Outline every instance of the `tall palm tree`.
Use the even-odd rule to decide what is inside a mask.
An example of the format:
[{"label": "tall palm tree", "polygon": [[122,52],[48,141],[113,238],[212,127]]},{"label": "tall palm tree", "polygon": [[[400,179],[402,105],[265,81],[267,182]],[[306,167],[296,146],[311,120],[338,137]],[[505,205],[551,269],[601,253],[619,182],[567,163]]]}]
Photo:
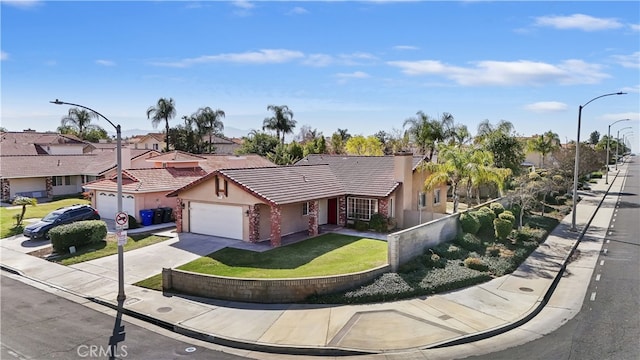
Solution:
[{"label": "tall palm tree", "polygon": [[470,150],[465,179],[463,181],[466,187],[467,204],[470,206],[473,192],[475,189],[477,203],[480,204],[480,186],[486,184],[493,184],[497,185],[499,191],[502,192],[505,179],[512,173],[510,169],[495,168],[492,153],[486,150],[476,148]]},{"label": "tall palm tree", "polygon": [[77,108],[71,108],[66,116],[61,119],[61,125],[60,129],[70,128],[76,130],[78,134],[78,137],[83,138],[83,131],[92,128],[99,128],[91,123],[92,118],[98,119],[98,115],[94,112],[83,109]]},{"label": "tall palm tree", "polygon": [[209,140],[208,149],[210,154],[213,150],[212,143],[212,138],[213,134],[218,134],[222,132],[224,128],[224,123],[219,119],[225,117],[225,112],[219,109],[213,110],[210,107],[200,108],[195,116],[199,119],[198,122],[204,124],[205,128],[209,135]]},{"label": "tall palm tree", "polygon": [[424,187],[426,191],[430,191],[443,184],[450,183],[453,197],[453,213],[457,212],[459,201],[458,190],[461,183],[467,176],[468,172],[467,164],[470,162],[471,149],[467,148],[445,145],[440,148],[438,159],[438,163],[427,162],[422,165],[422,169],[430,172],[424,183]]},{"label": "tall palm tree", "polygon": [[281,135],[281,143],[284,144],[284,139],[286,134],[293,133],[293,129],[295,128],[296,122],[293,118],[293,112],[285,105],[278,106],[274,105],[268,105],[267,109],[274,112],[274,116],[264,119],[263,124],[263,130],[267,129],[269,130],[276,131],[276,135],[279,139]]},{"label": "tall palm tree", "polygon": [[148,119],[152,119],[152,124],[155,129],[158,125],[163,119],[165,121],[166,147],[166,151],[169,151],[169,120],[175,117],[176,111],[174,100],[171,98],[168,99],[164,98],[160,98],[157,103],[156,106],[152,106],[147,109],[147,115]]},{"label": "tall palm tree", "polygon": [[451,139],[450,144],[454,144],[463,145],[468,143],[471,139],[472,138],[470,133],[466,125],[462,124],[455,126],[452,131],[452,135]]},{"label": "tall palm tree", "polygon": [[533,151],[540,152],[541,156],[541,167],[544,168],[544,159],[547,154],[551,153],[556,150],[560,147],[560,138],[557,134],[550,130],[539,136],[536,136],[529,140],[527,144],[529,150]]},{"label": "tall palm tree", "polygon": [[416,112],[417,116],[406,119],[403,124],[403,128],[409,125],[407,131],[411,140],[418,149],[421,154],[425,155],[428,153],[430,154],[429,158],[431,158],[435,144],[433,137],[431,120],[428,115],[421,111]]},{"label": "tall palm tree", "polygon": [[499,134],[509,135],[513,132],[514,128],[513,124],[511,122],[504,120],[500,120],[497,125],[491,124],[488,119],[484,119],[478,126],[477,133],[475,140],[476,143],[483,143],[486,139]]}]

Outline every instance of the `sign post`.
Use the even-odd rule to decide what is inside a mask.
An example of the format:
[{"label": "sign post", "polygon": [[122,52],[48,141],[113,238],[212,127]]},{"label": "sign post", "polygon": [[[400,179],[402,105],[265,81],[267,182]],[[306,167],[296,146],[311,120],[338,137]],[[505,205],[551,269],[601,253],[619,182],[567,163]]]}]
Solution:
[{"label": "sign post", "polygon": [[128,214],[125,212],[118,212],[115,217],[116,227],[116,228],[123,229],[128,229]]}]

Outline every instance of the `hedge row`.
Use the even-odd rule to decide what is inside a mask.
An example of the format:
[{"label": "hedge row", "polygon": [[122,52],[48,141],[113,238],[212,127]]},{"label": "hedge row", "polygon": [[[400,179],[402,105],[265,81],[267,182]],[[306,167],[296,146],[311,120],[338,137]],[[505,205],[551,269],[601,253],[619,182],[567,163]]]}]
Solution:
[{"label": "hedge row", "polygon": [[48,234],[49,234],[53,248],[56,253],[68,253],[71,246],[79,247],[85,245],[93,243],[98,243],[104,240],[107,234],[107,228],[105,222],[101,220],[92,220],[88,221],[81,221],[69,224],[58,226],[50,230]]}]

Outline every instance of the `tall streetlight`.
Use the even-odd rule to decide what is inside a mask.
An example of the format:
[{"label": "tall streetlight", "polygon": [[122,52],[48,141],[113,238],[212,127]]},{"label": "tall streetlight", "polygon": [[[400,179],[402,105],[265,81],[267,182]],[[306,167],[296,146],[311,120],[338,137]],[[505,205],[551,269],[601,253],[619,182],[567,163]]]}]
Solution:
[{"label": "tall streetlight", "polygon": [[577,231],[576,224],[576,211],[577,203],[578,199],[577,188],[579,169],[579,159],[580,139],[581,117],[582,109],[592,102],[600,98],[608,96],[617,95],[622,95],[627,93],[621,92],[615,93],[610,93],[598,96],[590,100],[583,105],[579,106],[577,131],[576,148],[573,185],[573,195],[572,222],[571,231]]},{"label": "tall streetlight", "polygon": [[629,137],[634,135],[634,132],[632,131],[626,132],[628,133],[623,134],[623,140],[622,142],[623,146],[623,150],[622,155],[624,156],[626,148],[626,140],[629,140]]},{"label": "tall streetlight", "polygon": [[620,132],[621,130],[630,129],[633,127],[629,126],[627,127],[625,127],[618,130],[616,140],[617,140],[616,147],[616,165],[615,169],[618,170],[618,165],[619,151],[619,147],[620,137],[619,139]]},{"label": "tall streetlight", "polygon": [[[122,171],[121,148],[121,125],[116,125],[106,117],[100,113],[88,107],[82,105],[60,101],[57,99],[54,101],[50,101],[50,103],[58,105],[69,105],[79,107],[90,111],[96,114],[108,122],[112,126],[115,128],[117,136],[116,150],[117,172],[117,208],[118,214],[122,213]],[[126,297],[124,290],[124,278],[123,255],[123,243],[118,239],[117,253],[118,257],[118,290],[117,301],[120,302],[124,301]]]},{"label": "tall streetlight", "polygon": [[615,124],[622,121],[628,121],[631,119],[620,119],[610,124],[608,127],[607,143],[606,150],[606,179],[605,184],[609,184],[608,181],[609,166],[610,158],[610,143],[610,128]]}]

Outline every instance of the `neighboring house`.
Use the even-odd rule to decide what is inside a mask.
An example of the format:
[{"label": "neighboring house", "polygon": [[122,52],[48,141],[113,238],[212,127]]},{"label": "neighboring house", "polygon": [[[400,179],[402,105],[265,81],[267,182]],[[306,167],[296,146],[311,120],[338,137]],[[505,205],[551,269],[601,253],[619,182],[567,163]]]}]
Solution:
[{"label": "neighboring house", "polygon": [[419,171],[419,164],[424,160],[407,152],[395,155],[379,157],[312,155],[291,166],[217,170],[167,195],[169,197],[177,197],[176,222],[178,230],[254,242],[269,240],[273,246],[279,246],[284,235],[307,230],[310,236],[318,234],[318,225],[333,224],[344,226],[354,221],[368,221],[375,212],[395,219],[397,227],[404,228],[418,224],[423,214],[425,222],[446,213],[446,185],[426,195],[426,207],[419,212],[418,204],[426,173]]},{"label": "neighboring house", "polygon": [[[214,154],[225,154],[230,155],[235,154],[235,151],[241,147],[240,145],[230,139],[221,136],[217,136],[213,135],[211,141],[214,147]],[[209,144],[209,135],[204,135],[202,138],[203,142]]]},{"label": "neighboring house", "polygon": [[[0,134],[0,179],[1,201],[10,202],[17,196],[25,196],[49,200],[56,196],[77,194],[81,193],[83,184],[103,177],[107,177],[116,172],[116,151],[100,151],[90,144],[73,137],[53,133],[17,132],[8,132]],[[122,148],[122,164],[125,169],[142,164],[146,158],[160,153],[147,150],[131,150],[127,148]],[[92,148],[92,152],[85,151]]]},{"label": "neighboring house", "polygon": [[129,141],[133,146],[134,149],[147,149],[159,151],[163,151],[166,146],[165,138],[165,134],[161,133],[148,133],[148,134],[130,139]]},{"label": "neighboring house", "polygon": [[[196,155],[180,151],[173,151],[144,159],[147,164],[123,171],[122,210],[133,216],[140,221],[140,210],[168,207],[175,208],[176,202],[174,198],[167,198],[166,194],[184,186],[202,177],[208,173],[219,169],[232,167],[237,168],[260,166],[274,166],[271,162],[257,155],[236,156],[218,155]],[[114,170],[109,177],[86,184],[84,188],[90,195],[92,204],[100,213],[103,218],[113,219],[117,211],[117,175]]]}]

